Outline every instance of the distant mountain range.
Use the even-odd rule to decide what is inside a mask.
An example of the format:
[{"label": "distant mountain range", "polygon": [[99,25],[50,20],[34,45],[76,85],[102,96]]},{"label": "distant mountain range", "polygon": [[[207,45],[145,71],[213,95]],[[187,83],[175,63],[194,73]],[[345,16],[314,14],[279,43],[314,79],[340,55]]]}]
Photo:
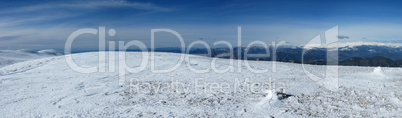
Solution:
[{"label": "distant mountain range", "polygon": [[[396,67],[402,67],[401,60],[402,62],[402,44],[398,43],[382,43],[360,42],[355,42],[351,43],[340,43],[327,45],[323,46],[317,45],[297,46],[287,45],[283,46],[279,46],[276,50],[276,61],[299,63],[302,63],[302,52],[305,51],[303,63],[308,64],[323,65],[327,65],[327,51],[331,52],[338,48],[338,60],[339,65],[358,66],[373,66]],[[233,59],[245,59],[245,51],[248,54],[267,54],[266,48],[259,46],[255,46],[247,48],[245,47],[237,47],[233,48]],[[217,57],[220,55],[219,58],[230,58],[230,54],[230,49],[226,48],[211,48],[211,57]],[[272,46],[268,48],[269,55],[262,57],[248,57],[247,60],[273,61],[273,50]],[[154,51],[161,52],[172,52],[181,53],[180,48],[158,48]],[[208,53],[207,49],[200,48],[190,50],[190,54],[204,55]],[[229,53],[225,57],[219,54]],[[238,56],[238,50],[240,50],[240,56]]]},{"label": "distant mountain range", "polygon": [[381,56],[378,56],[374,57],[366,58],[356,57],[352,58],[339,62],[339,65],[352,66],[373,66],[390,67],[402,67],[402,61],[394,61],[390,59]]}]

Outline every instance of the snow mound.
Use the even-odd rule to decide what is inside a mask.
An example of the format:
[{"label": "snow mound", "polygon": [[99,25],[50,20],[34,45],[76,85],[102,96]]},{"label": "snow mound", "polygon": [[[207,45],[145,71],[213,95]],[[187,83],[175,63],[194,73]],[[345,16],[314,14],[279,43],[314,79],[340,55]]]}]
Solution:
[{"label": "snow mound", "polygon": [[278,97],[276,93],[275,91],[275,93],[271,90],[266,90],[265,92],[267,93],[266,97],[265,97],[255,105],[258,107],[263,107],[267,105],[270,106],[272,102],[273,103],[277,101],[278,101]]},{"label": "snow mound", "polygon": [[374,71],[373,69],[372,75],[377,76],[384,78],[387,76],[384,74],[384,72],[381,67],[376,67],[375,69],[374,67]]}]

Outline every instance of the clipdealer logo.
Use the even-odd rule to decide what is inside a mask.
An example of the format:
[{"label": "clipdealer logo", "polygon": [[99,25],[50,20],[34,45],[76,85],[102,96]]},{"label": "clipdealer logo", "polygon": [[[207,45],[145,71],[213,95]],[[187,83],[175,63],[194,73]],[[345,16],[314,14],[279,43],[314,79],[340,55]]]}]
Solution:
[{"label": "clipdealer logo", "polygon": [[[133,40],[128,42],[120,41],[108,41],[108,51],[106,51],[106,34],[110,36],[115,36],[117,32],[113,29],[109,29],[107,33],[105,26],[100,26],[98,29],[88,28],[76,30],[70,35],[66,41],[65,48],[65,52],[71,53],[71,50],[73,42],[76,38],[83,34],[87,34],[98,35],[99,40],[98,65],[91,67],[82,67],[74,62],[72,53],[65,55],[65,60],[70,67],[77,72],[84,73],[107,72],[118,72],[119,78],[119,84],[123,86],[126,81],[126,76],[127,72],[132,73],[139,73],[145,70],[150,63],[151,73],[169,73],[179,68],[184,60],[185,61],[189,62],[190,58],[189,54],[190,50],[194,45],[199,44],[205,46],[209,55],[211,55],[211,49],[209,44],[204,41],[200,41],[200,40],[192,42],[186,47],[184,40],[179,33],[171,29],[151,29],[151,50],[149,53],[147,46],[142,42],[138,40]],[[272,59],[276,60],[276,51],[279,46],[284,44],[285,40],[278,43],[274,42],[271,43],[272,48],[269,48],[268,44],[262,41],[252,41],[245,47],[244,58],[246,60],[240,60],[242,57],[237,57],[238,60],[234,60],[234,47],[227,41],[218,41],[213,43],[214,46],[219,45],[225,45],[229,48],[229,53],[217,55],[216,57],[230,56],[228,68],[220,69],[216,68],[216,62],[217,58],[213,58],[210,64],[210,68],[202,70],[191,67],[190,63],[186,63],[188,69],[195,73],[206,73],[212,70],[216,73],[236,72],[242,72],[242,65],[243,61],[247,69],[248,70],[254,73],[265,73],[269,71],[269,69],[255,69],[251,67],[247,59],[250,57],[270,57],[270,49],[272,49]],[[319,35],[312,39],[304,46],[302,54],[302,65],[304,73],[312,80],[318,84],[330,90],[334,91],[338,91],[338,68],[337,64],[338,60],[338,49],[336,48],[327,50],[327,63],[331,64],[331,66],[326,66],[326,75],[323,79],[317,76],[308,71],[303,63],[305,53],[309,50],[311,45],[317,45],[324,46],[329,44],[338,42],[338,25],[324,32],[325,34],[325,39],[321,40]],[[179,39],[182,53],[186,53],[180,55],[179,60],[173,67],[166,69],[156,69],[154,50],[155,52],[155,34],[159,32],[165,32],[173,34]],[[140,65],[136,67],[131,67],[126,64],[126,50],[131,46],[137,46],[141,51],[142,58]],[[266,50],[266,54],[249,54],[248,51],[253,45],[262,45]],[[237,47],[241,47],[242,47],[241,28],[239,25],[237,28]],[[277,74],[277,66],[275,61],[271,61],[272,65],[271,71]],[[237,48],[237,56],[241,56],[242,48]],[[234,65],[234,61],[237,61],[237,65]],[[116,49],[116,43],[118,43],[118,47]],[[119,51],[110,51],[117,49]],[[118,62],[116,66],[116,61]]]}]

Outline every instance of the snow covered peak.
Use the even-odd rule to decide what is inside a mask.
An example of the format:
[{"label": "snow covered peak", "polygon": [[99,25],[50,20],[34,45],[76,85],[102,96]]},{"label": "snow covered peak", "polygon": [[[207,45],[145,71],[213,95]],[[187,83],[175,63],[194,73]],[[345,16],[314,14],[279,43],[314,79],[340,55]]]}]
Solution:
[{"label": "snow covered peak", "polygon": [[20,52],[31,53],[35,53],[37,52],[32,50],[26,49],[20,49],[15,51]]},{"label": "snow covered peak", "polygon": [[55,50],[53,49],[44,49],[46,50],[41,50],[37,52],[40,54],[45,54],[58,56],[59,55],[63,55],[63,53]]}]

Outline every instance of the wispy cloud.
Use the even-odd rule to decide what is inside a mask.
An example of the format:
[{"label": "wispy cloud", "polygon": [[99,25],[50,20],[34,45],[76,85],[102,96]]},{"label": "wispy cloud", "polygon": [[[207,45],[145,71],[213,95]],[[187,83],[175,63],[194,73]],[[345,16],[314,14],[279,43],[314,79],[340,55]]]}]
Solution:
[{"label": "wispy cloud", "polygon": [[339,38],[337,39],[349,39],[349,36],[340,35],[336,36]]},{"label": "wispy cloud", "polygon": [[107,7],[124,7],[143,10],[159,11],[166,12],[171,11],[171,9],[158,6],[155,5],[151,3],[141,3],[137,2],[121,1],[92,1],[94,2],[78,3],[69,3],[56,5],[60,7],[74,8],[91,9],[95,9]]},{"label": "wispy cloud", "polygon": [[22,36],[23,35],[16,35],[12,36],[0,36],[0,41],[3,40],[11,40],[16,39]]},{"label": "wispy cloud", "polygon": [[33,15],[32,17],[28,17],[20,18],[22,17],[4,18],[0,17],[1,18],[0,21],[0,28],[2,28],[6,27],[22,25],[36,23],[40,22],[44,22],[52,20],[56,20],[66,18],[82,15],[83,14],[74,14],[62,13],[58,13],[61,15]]},{"label": "wispy cloud", "polygon": [[151,3],[130,2],[126,1],[84,1],[86,2],[80,1],[75,1],[75,2],[55,3],[38,4],[34,5],[27,6],[23,6],[7,10],[4,10],[0,12],[1,13],[3,14],[8,13],[29,12],[33,12],[45,10],[54,9],[66,8],[69,9],[99,9],[107,7],[124,7],[142,10],[147,10],[156,11],[167,12],[172,10],[171,8],[167,8],[158,6]]},{"label": "wispy cloud", "polygon": [[[168,12],[172,10],[171,8],[167,8],[158,6],[151,3],[146,3],[123,1],[69,1],[65,2],[54,2],[39,4],[35,3],[28,5],[23,5],[15,6],[12,8],[6,8],[0,9],[0,28],[8,28],[16,26],[22,26],[26,27],[30,25],[37,25],[53,23],[52,21],[56,21],[58,25],[69,22],[73,22],[79,17],[79,22],[83,21],[87,21],[87,19],[94,20],[96,21],[98,19],[93,19],[93,17],[105,15],[100,12],[101,10],[110,8],[113,9],[115,8],[121,10],[122,8],[125,10],[142,11],[145,13],[152,12],[150,13],[161,12]],[[106,15],[111,15],[111,13],[106,13]],[[69,18],[71,20],[65,20]],[[137,15],[139,14],[137,11]]]}]

